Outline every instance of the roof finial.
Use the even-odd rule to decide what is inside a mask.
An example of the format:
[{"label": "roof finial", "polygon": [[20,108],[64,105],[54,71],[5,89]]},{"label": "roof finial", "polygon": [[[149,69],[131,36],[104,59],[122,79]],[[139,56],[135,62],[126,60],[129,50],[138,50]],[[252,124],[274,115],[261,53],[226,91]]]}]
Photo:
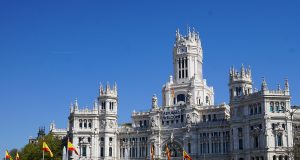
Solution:
[{"label": "roof finial", "polygon": [[286,78],[285,83],[285,91],[289,92],[289,83],[288,78]]},{"label": "roof finial", "polygon": [[266,91],[267,89],[267,83],[264,76],[263,78],[262,76],[263,81],[262,82],[261,89],[262,91]]},{"label": "roof finial", "polygon": [[104,92],[102,83],[100,81],[99,94],[99,95],[103,95]]},{"label": "roof finial", "polygon": [[76,97],[74,105],[74,110],[78,110],[79,107],[78,102]]}]

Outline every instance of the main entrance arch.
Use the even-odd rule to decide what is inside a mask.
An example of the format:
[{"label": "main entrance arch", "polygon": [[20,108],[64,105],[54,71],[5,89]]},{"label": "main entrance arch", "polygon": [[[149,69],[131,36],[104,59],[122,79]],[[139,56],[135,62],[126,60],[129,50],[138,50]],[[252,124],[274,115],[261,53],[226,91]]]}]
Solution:
[{"label": "main entrance arch", "polygon": [[181,160],[183,155],[182,156],[183,152],[182,152],[183,150],[181,144],[177,143],[179,142],[174,141],[172,142],[167,142],[162,148],[162,153],[163,157],[167,157],[166,152],[166,146],[168,146],[171,156],[172,160],[179,159]]}]

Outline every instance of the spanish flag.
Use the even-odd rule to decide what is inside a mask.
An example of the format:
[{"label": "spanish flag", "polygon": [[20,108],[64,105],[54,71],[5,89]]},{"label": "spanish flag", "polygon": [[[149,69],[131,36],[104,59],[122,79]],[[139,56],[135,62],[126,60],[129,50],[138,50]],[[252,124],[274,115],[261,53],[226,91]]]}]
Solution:
[{"label": "spanish flag", "polygon": [[169,149],[167,143],[166,145],[166,151],[167,159],[170,160],[171,160],[171,153]]},{"label": "spanish flag", "polygon": [[12,158],[9,154],[7,150],[6,149],[5,155],[5,159],[9,159],[12,160]]},{"label": "spanish flag", "polygon": [[16,160],[20,160],[20,158],[18,152],[17,153],[15,159]]},{"label": "spanish flag", "polygon": [[76,149],[70,141],[68,141],[68,151],[74,151],[79,157],[79,154]]},{"label": "spanish flag", "polygon": [[154,143],[151,147],[151,160],[154,160],[154,155],[155,151],[154,148]]},{"label": "spanish flag", "polygon": [[183,150],[183,158],[186,160],[192,160],[192,158],[187,154],[185,150]]},{"label": "spanish flag", "polygon": [[48,146],[45,142],[43,142],[43,146],[42,150],[48,152],[49,152],[51,158],[52,156],[53,158],[53,153],[52,152]]}]

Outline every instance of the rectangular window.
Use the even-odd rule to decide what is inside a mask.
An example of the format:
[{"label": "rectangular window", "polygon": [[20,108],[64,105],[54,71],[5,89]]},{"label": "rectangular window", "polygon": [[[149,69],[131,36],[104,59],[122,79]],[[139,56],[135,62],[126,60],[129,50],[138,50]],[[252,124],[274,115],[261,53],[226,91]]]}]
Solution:
[{"label": "rectangular window", "polygon": [[201,116],[203,117],[203,122],[206,122],[206,115]]},{"label": "rectangular window", "polygon": [[277,135],[277,144],[278,146],[282,146],[282,135]]},{"label": "rectangular window", "polygon": [[185,59],[185,66],[186,68],[188,64],[188,60],[186,59]]},{"label": "rectangular window", "polygon": [[186,73],[186,77],[188,77],[188,70],[186,68],[186,72],[184,73]]},{"label": "rectangular window", "polygon": [[182,70],[182,78],[184,78],[184,70]]},{"label": "rectangular window", "polygon": [[243,139],[239,139],[239,150],[243,150]]},{"label": "rectangular window", "polygon": [[179,78],[181,78],[181,71],[179,71]]},{"label": "rectangular window", "polygon": [[87,156],[87,152],[86,154],[87,151],[85,150],[87,149],[86,145],[83,145],[82,148],[82,156],[85,157]]},{"label": "rectangular window", "polygon": [[208,121],[211,121],[211,115],[208,115]]},{"label": "rectangular window", "polygon": [[[104,148],[103,147],[101,147],[100,155],[101,155],[101,157],[104,157]],[[123,153],[125,155],[125,152]],[[125,151],[125,150],[124,151]]]},{"label": "rectangular window", "polygon": [[188,153],[191,153],[191,143],[188,143]]},{"label": "rectangular window", "polygon": [[112,157],[112,147],[109,147],[109,156]]},{"label": "rectangular window", "polygon": [[259,146],[259,139],[257,135],[255,138],[254,136],[254,148],[258,148]]}]

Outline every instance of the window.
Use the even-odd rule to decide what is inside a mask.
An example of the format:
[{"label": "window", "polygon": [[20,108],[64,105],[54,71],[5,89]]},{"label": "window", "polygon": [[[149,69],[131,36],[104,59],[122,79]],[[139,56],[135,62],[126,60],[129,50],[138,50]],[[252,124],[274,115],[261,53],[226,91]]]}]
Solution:
[{"label": "window", "polygon": [[183,69],[182,71],[182,78],[184,78],[184,73],[185,73]]},{"label": "window", "polygon": [[91,138],[89,136],[88,138],[88,142],[90,143],[91,142]]},{"label": "window", "polygon": [[79,127],[82,128],[82,120],[80,118],[79,123]]},{"label": "window", "polygon": [[208,96],[206,96],[206,104],[210,105],[210,101]]},{"label": "window", "polygon": [[101,142],[104,142],[104,137],[102,137],[100,138]]},{"label": "window", "polygon": [[183,101],[184,103],[185,101],[185,95],[184,94],[181,94],[177,95],[177,102]]},{"label": "window", "polygon": [[86,145],[83,145],[82,148],[82,156],[85,156],[83,157],[87,156],[87,154],[86,149],[87,149]]},{"label": "window", "polygon": [[104,102],[106,101],[102,102],[102,107],[101,105],[103,111],[104,110],[106,109],[106,102]]},{"label": "window", "polygon": [[[101,147],[100,154],[101,157],[104,157],[104,149],[105,148]],[[124,155],[125,155],[125,154],[124,153]]]},{"label": "window", "polygon": [[206,115],[201,116],[203,117],[203,122],[206,122]]},{"label": "window", "polygon": [[112,142],[112,137],[110,137],[109,140],[109,142]]},{"label": "window", "polygon": [[282,127],[285,131],[285,124],[282,124]]},{"label": "window", "polygon": [[188,153],[191,153],[191,143],[188,143]]},{"label": "window", "polygon": [[276,112],[279,112],[279,102],[276,102]]},{"label": "window", "polygon": [[280,135],[277,135],[277,146],[282,146],[282,135],[278,134]]},{"label": "window", "polygon": [[87,128],[87,120],[85,118],[84,123],[84,128]]},{"label": "window", "polygon": [[213,115],[213,119],[214,121],[218,118],[216,118],[216,114]]},{"label": "window", "polygon": [[179,69],[181,69],[181,62],[179,58],[178,63]]},{"label": "window", "polygon": [[261,104],[259,102],[258,104],[258,114],[261,114],[262,112]]},{"label": "window", "polygon": [[243,150],[243,139],[239,139],[239,150]]},{"label": "window", "polygon": [[144,127],[148,126],[147,125],[147,121],[145,119],[144,121]]},{"label": "window", "polygon": [[257,105],[255,103],[254,108],[254,114],[257,114],[258,112]]},{"label": "window", "polygon": [[285,103],[283,102],[281,102],[281,109],[279,110],[284,111],[285,111]]},{"label": "window", "polygon": [[255,136],[254,139],[254,148],[258,148],[259,146],[259,140],[258,136]]},{"label": "window", "polygon": [[93,121],[89,120],[88,127],[91,128],[92,128],[92,122]]},{"label": "window", "polygon": [[186,68],[188,64],[188,60],[186,59],[185,59],[185,66]]},{"label": "window", "polygon": [[238,136],[241,137],[243,136],[243,129],[242,128],[238,128]]},{"label": "window", "polygon": [[179,69],[179,78],[181,78],[181,71]]},{"label": "window", "polygon": [[112,154],[112,147],[109,147],[109,155],[111,158]]},{"label": "window", "polygon": [[208,121],[211,121],[211,115],[208,115]]},{"label": "window", "polygon": [[274,102],[271,102],[270,105],[270,112],[274,112]]},{"label": "window", "polygon": [[248,106],[250,107],[250,115],[253,115],[253,109],[252,105]]},{"label": "window", "polygon": [[141,128],[143,126],[143,122],[141,121],[139,121],[140,125]]},{"label": "window", "polygon": [[186,68],[186,72],[184,73],[186,73],[186,77],[188,77],[188,70]]}]

